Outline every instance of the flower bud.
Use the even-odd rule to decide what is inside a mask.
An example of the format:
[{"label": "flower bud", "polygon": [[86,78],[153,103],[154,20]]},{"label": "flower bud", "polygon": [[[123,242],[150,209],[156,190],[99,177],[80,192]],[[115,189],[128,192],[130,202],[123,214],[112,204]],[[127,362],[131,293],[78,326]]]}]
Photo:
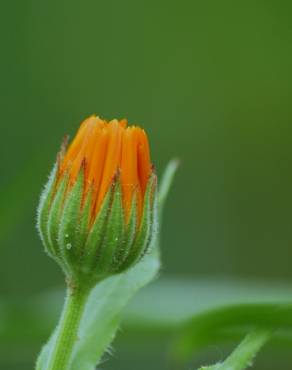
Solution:
[{"label": "flower bud", "polygon": [[151,164],[148,140],[145,131],[138,127],[127,127],[127,120],[107,122],[97,117],[93,116],[84,121],[68,149],[65,144],[58,155],[56,163],[41,198],[38,210],[38,227],[46,252],[57,261],[70,281],[88,280],[94,283],[106,277],[123,271],[131,267],[146,254],[156,229],[156,188],[157,180]]}]

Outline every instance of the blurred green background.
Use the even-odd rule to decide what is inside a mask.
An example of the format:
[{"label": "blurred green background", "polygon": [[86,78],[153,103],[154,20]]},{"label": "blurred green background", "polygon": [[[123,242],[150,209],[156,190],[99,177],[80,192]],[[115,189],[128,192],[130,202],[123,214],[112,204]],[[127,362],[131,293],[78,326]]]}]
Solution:
[{"label": "blurred green background", "polygon": [[[261,279],[268,285],[271,280],[292,282],[291,260],[292,256],[292,176],[291,171],[292,149],[291,129],[292,115],[292,49],[291,2],[264,0],[243,1],[151,0],[146,1],[50,0],[21,0],[2,3],[1,9],[1,139],[0,290],[2,300],[29,299],[34,295],[63,284],[63,277],[56,264],[46,257],[35,229],[35,211],[41,189],[52,165],[64,133],[74,134],[81,120],[93,113],[109,118],[128,118],[131,123],[137,123],[145,127],[150,137],[153,160],[160,174],[170,157],[178,157],[181,161],[181,167],[168,201],[163,228],[163,274],[190,276],[227,276],[229,280],[242,278]],[[165,368],[165,355],[161,355],[164,344],[139,346],[137,337],[132,353],[122,340],[117,342],[115,357],[102,364],[102,368]],[[0,370],[31,369],[41,342],[29,354],[20,348],[0,358]],[[267,360],[264,355],[259,360],[257,369],[273,369],[273,358],[289,369],[284,352]]]}]

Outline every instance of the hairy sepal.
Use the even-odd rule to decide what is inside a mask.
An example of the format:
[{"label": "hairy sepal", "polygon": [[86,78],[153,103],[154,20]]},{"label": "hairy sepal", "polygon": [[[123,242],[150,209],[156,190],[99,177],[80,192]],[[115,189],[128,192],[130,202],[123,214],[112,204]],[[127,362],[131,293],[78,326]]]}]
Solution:
[{"label": "hairy sepal", "polygon": [[95,269],[100,253],[101,245],[103,241],[104,237],[104,233],[109,215],[113,196],[113,186],[111,186],[105,197],[103,201],[100,209],[88,233],[84,246],[82,253],[80,266],[81,274],[84,275],[88,275],[94,278],[94,275],[98,275]]},{"label": "hairy sepal", "polygon": [[116,252],[123,241],[124,230],[125,226],[125,220],[122,202],[122,195],[120,182],[118,179],[114,185],[113,198],[107,222],[105,227],[103,240],[99,257],[97,263],[96,269],[99,274],[106,276],[112,274],[114,269],[114,257]]},{"label": "hairy sepal", "polygon": [[140,224],[139,230],[132,244],[128,255],[125,261],[120,267],[120,272],[125,270],[133,265],[143,257],[148,250],[151,243],[151,239],[155,236],[153,232],[157,229],[153,227],[153,220],[156,218],[153,213],[157,211],[155,206],[156,202],[155,198],[156,196],[156,186],[157,180],[155,174],[152,174],[148,182],[146,191],[144,199],[144,204],[142,216]]},{"label": "hairy sepal", "polygon": [[61,255],[67,265],[70,266],[70,271],[71,269],[73,275],[75,275],[77,271],[79,263],[81,246],[78,239],[78,231],[80,223],[81,204],[82,202],[84,187],[84,172],[82,168],[77,178],[77,180],[72,188],[67,192],[60,220],[58,234],[58,243],[60,250]]},{"label": "hairy sepal", "polygon": [[57,175],[58,163],[56,162],[51,172],[47,183],[41,195],[39,205],[37,211],[37,227],[46,252],[49,256],[54,257],[53,250],[53,248],[50,242],[47,231],[47,227],[49,216],[50,207],[52,202]]}]

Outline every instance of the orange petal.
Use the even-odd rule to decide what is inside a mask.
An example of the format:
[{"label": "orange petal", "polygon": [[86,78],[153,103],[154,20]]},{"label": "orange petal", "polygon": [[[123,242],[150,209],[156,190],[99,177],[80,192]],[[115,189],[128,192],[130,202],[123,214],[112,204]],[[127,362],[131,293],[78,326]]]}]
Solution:
[{"label": "orange petal", "polygon": [[137,129],[133,127],[129,127],[124,131],[123,140],[122,150],[121,165],[121,180],[122,184],[123,200],[126,217],[127,219],[130,213],[134,191],[137,195],[137,200],[138,212],[140,215],[142,206],[141,201],[142,199],[141,194],[141,190],[139,185],[138,170],[137,154],[138,146],[138,133]]},{"label": "orange petal", "polygon": [[128,124],[128,123],[127,119],[123,119],[119,121],[119,125],[120,124],[122,128],[126,128]]},{"label": "orange petal", "polygon": [[151,171],[151,167],[150,152],[148,140],[147,136],[144,130],[140,129],[138,131],[139,135],[138,154],[138,169],[139,179],[143,196],[144,198],[144,196]]},{"label": "orange petal", "polygon": [[114,177],[117,172],[119,163],[120,162],[121,148],[122,129],[117,120],[112,120],[114,121],[109,122],[107,126],[108,135],[109,135],[105,161],[104,167],[101,180],[97,202],[96,209],[99,209],[101,203],[105,195],[108,190],[111,183]]},{"label": "orange petal", "polygon": [[87,180],[88,185],[93,183],[93,202],[92,206],[93,212],[94,217],[99,208],[100,204],[97,204],[97,199],[100,187],[103,172],[106,159],[106,155],[109,135],[107,129],[103,128],[99,136],[97,137],[91,163],[90,162],[90,167],[88,175]]},{"label": "orange petal", "polygon": [[86,161],[86,167],[88,167],[88,158],[85,158],[89,156],[89,151],[92,150],[92,138],[95,126],[95,122],[93,122],[88,125],[86,130],[83,136],[82,143],[82,144],[77,155],[73,160],[69,160],[68,164],[70,165],[71,162],[71,167],[69,168],[70,174],[70,181],[72,185],[75,181],[77,177],[81,167],[82,162]]},{"label": "orange petal", "polygon": [[60,171],[61,175],[73,161],[77,156],[83,145],[84,137],[86,137],[86,134],[92,124],[96,121],[96,117],[92,116],[82,122],[80,127],[65,156],[63,160]]}]

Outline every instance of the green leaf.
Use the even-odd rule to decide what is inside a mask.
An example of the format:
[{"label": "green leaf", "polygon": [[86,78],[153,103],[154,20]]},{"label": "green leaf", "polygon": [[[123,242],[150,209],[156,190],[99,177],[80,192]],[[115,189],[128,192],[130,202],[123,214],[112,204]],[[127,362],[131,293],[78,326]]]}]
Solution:
[{"label": "green leaf", "polygon": [[158,198],[160,199],[158,201],[159,205],[159,211],[162,212],[168,195],[175,175],[179,166],[180,161],[176,159],[172,159],[168,164],[164,172],[164,174],[160,182]]},{"label": "green leaf", "polygon": [[174,357],[180,361],[185,360],[195,352],[199,350],[207,344],[212,344],[220,342],[231,341],[237,340],[241,336],[249,332],[258,328],[265,330],[278,330],[277,335],[284,338],[290,333],[290,341],[292,332],[292,308],[291,304],[266,304],[246,304],[224,307],[205,312],[200,315],[195,316],[185,324],[181,331],[179,339],[174,347]]},{"label": "green leaf", "polygon": [[127,327],[142,331],[146,326],[153,331],[157,328],[172,330],[171,328],[184,328],[197,317],[201,322],[202,315],[207,315],[212,317],[216,312],[228,309],[232,307],[260,305],[288,305],[292,304],[292,290],[291,285],[284,282],[271,282],[225,278],[216,276],[207,278],[205,277],[193,279],[174,276],[167,276],[161,278],[153,284],[142,291],[135,297],[125,311],[124,322]]},{"label": "green leaf", "polygon": [[292,288],[287,284],[254,282],[250,281],[234,280],[218,278],[198,280],[170,278],[160,280],[140,293],[133,301],[127,309],[125,317],[125,324],[128,333],[165,334],[168,338],[171,333],[174,340],[171,353],[173,360],[180,363],[187,360],[197,352],[211,344],[233,343],[239,340],[250,331],[258,327],[278,330],[274,342],[291,343],[292,333]]},{"label": "green leaf", "polygon": [[215,365],[200,368],[200,370],[244,370],[252,365],[252,361],[263,345],[267,342],[271,335],[270,332],[266,331],[257,330],[247,335],[241,343],[223,363],[219,363]]}]

